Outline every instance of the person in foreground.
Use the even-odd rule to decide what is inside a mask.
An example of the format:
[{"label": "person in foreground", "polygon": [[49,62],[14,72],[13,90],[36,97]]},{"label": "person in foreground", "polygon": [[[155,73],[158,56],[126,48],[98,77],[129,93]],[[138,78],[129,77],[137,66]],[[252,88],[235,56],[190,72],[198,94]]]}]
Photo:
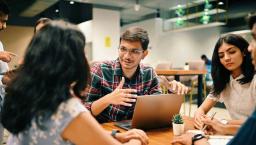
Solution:
[{"label": "person in foreground", "polygon": [[256,102],[256,78],[254,75],[254,67],[251,61],[251,56],[248,50],[249,43],[245,39],[238,35],[233,34],[229,34],[220,38],[217,42],[213,53],[212,62],[212,67],[213,89],[202,104],[198,109],[195,114],[195,127],[201,130],[204,120],[205,122],[205,114],[219,101],[224,103],[231,117],[231,120],[215,120],[211,121],[216,132],[208,132],[215,134],[235,134],[239,128],[250,115],[254,111]]},{"label": "person in foreground", "polygon": [[134,145],[144,145],[148,144],[148,138],[142,130],[135,129],[122,133],[112,134],[115,138],[112,137],[110,133],[106,131],[101,127],[90,113],[81,103],[79,98],[82,91],[86,88],[88,80],[90,77],[89,67],[84,53],[85,43],[85,37],[82,33],[76,26],[63,21],[52,21],[45,25],[35,34],[26,51],[24,61],[18,69],[14,77],[9,84],[6,90],[7,92],[2,111],[2,117],[1,121],[3,125],[11,134],[11,144],[22,145],[32,144],[43,145],[57,144],[66,145],[74,144],[109,145],[117,145],[121,144]]},{"label": "person in foreground", "polygon": [[[104,61],[100,63],[96,63],[91,69],[92,73],[92,78],[89,89],[88,87],[89,92],[86,96],[85,105],[97,119],[100,122],[127,120],[132,118],[136,100],[136,98],[142,95],[146,95],[157,94],[161,93],[159,82],[156,74],[154,70],[150,67],[144,66],[141,62],[148,54],[148,49],[149,39],[147,31],[139,27],[131,27],[126,30],[120,37],[120,43],[119,47],[118,52],[119,57],[115,60],[111,61]],[[166,83],[168,88],[172,89],[174,91],[178,94],[184,94],[188,92],[188,88],[179,82],[174,81],[170,83]],[[169,82],[165,78],[165,82]]]},{"label": "person in foreground", "polygon": [[[228,144],[229,145],[251,145],[256,144],[256,109],[252,114],[246,121],[235,136]],[[255,12],[249,15],[249,26],[252,31],[252,40],[248,48],[248,49],[251,53],[252,59],[253,59],[252,62],[256,68],[256,12]],[[195,135],[188,133],[187,133],[177,137],[175,137],[172,142],[173,143],[180,143],[186,145],[191,145],[192,143],[192,139]],[[210,144],[208,143],[206,138],[202,138],[198,140],[193,142],[194,145],[206,145]],[[211,124],[207,124],[211,126],[213,125]],[[208,123],[206,122],[205,122],[206,124]]]}]

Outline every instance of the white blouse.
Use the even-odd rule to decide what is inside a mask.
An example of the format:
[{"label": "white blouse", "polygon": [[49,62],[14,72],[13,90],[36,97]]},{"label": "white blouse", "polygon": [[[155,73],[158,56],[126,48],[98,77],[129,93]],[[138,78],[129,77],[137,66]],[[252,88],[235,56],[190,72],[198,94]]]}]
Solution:
[{"label": "white blouse", "polygon": [[240,84],[237,80],[245,76],[241,75],[235,79],[234,80],[232,76],[230,76],[230,81],[227,85],[225,89],[219,94],[221,95],[215,96],[211,93],[206,97],[215,101],[224,102],[225,105],[232,119],[241,119],[245,120],[251,115],[255,108],[256,104],[256,75],[255,75],[250,83],[242,84]]}]

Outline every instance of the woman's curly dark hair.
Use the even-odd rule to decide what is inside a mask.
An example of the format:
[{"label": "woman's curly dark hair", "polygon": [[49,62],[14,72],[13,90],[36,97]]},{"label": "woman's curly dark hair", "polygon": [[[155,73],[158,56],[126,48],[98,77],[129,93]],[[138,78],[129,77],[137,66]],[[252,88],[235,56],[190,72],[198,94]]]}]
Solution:
[{"label": "woman's curly dark hair", "polygon": [[70,91],[72,83],[72,88],[75,94],[79,97],[81,92],[86,88],[88,80],[90,76],[89,67],[84,51],[85,45],[85,37],[82,33],[76,26],[64,21],[52,21],[44,26],[37,34],[35,34],[28,47],[25,54],[24,63],[19,68],[14,78],[7,87],[6,92],[7,92],[3,106],[1,120],[4,127],[13,134],[17,134],[30,128],[32,119],[35,119],[38,126],[43,127],[41,123],[49,119],[50,116],[55,113],[59,105],[72,97]]}]

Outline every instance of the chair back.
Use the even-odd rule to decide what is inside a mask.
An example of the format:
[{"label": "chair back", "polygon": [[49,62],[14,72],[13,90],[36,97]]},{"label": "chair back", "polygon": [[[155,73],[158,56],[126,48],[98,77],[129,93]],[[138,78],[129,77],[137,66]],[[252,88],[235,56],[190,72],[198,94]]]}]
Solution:
[{"label": "chair back", "polygon": [[195,60],[197,61],[190,61],[188,62],[189,68],[189,70],[205,70],[206,69],[205,66],[204,61],[200,60]]},{"label": "chair back", "polygon": [[160,70],[167,70],[172,69],[172,63],[161,63],[157,64],[157,65],[155,69]]}]

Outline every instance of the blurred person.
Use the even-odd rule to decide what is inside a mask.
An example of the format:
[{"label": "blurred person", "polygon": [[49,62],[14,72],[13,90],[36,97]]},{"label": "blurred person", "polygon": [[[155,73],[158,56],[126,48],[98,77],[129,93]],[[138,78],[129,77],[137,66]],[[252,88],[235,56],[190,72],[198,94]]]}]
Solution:
[{"label": "blurred person", "polygon": [[212,79],[211,74],[212,62],[204,53],[202,56],[201,54],[201,59],[205,62],[205,66],[207,71],[206,78],[205,77],[207,85],[210,86],[211,86],[213,82]]},{"label": "blurred person", "polygon": [[[1,112],[1,108],[5,94],[5,87],[2,80],[4,73],[8,71],[9,69],[8,64],[16,54],[12,53],[13,52],[4,51],[3,45],[1,41],[0,42],[0,76],[0,110]],[[4,1],[0,0],[0,31],[5,30],[7,26],[6,24],[8,20],[8,16],[10,11],[7,5]],[[3,134],[3,129],[1,123],[0,126],[0,145],[2,140]]]}]

